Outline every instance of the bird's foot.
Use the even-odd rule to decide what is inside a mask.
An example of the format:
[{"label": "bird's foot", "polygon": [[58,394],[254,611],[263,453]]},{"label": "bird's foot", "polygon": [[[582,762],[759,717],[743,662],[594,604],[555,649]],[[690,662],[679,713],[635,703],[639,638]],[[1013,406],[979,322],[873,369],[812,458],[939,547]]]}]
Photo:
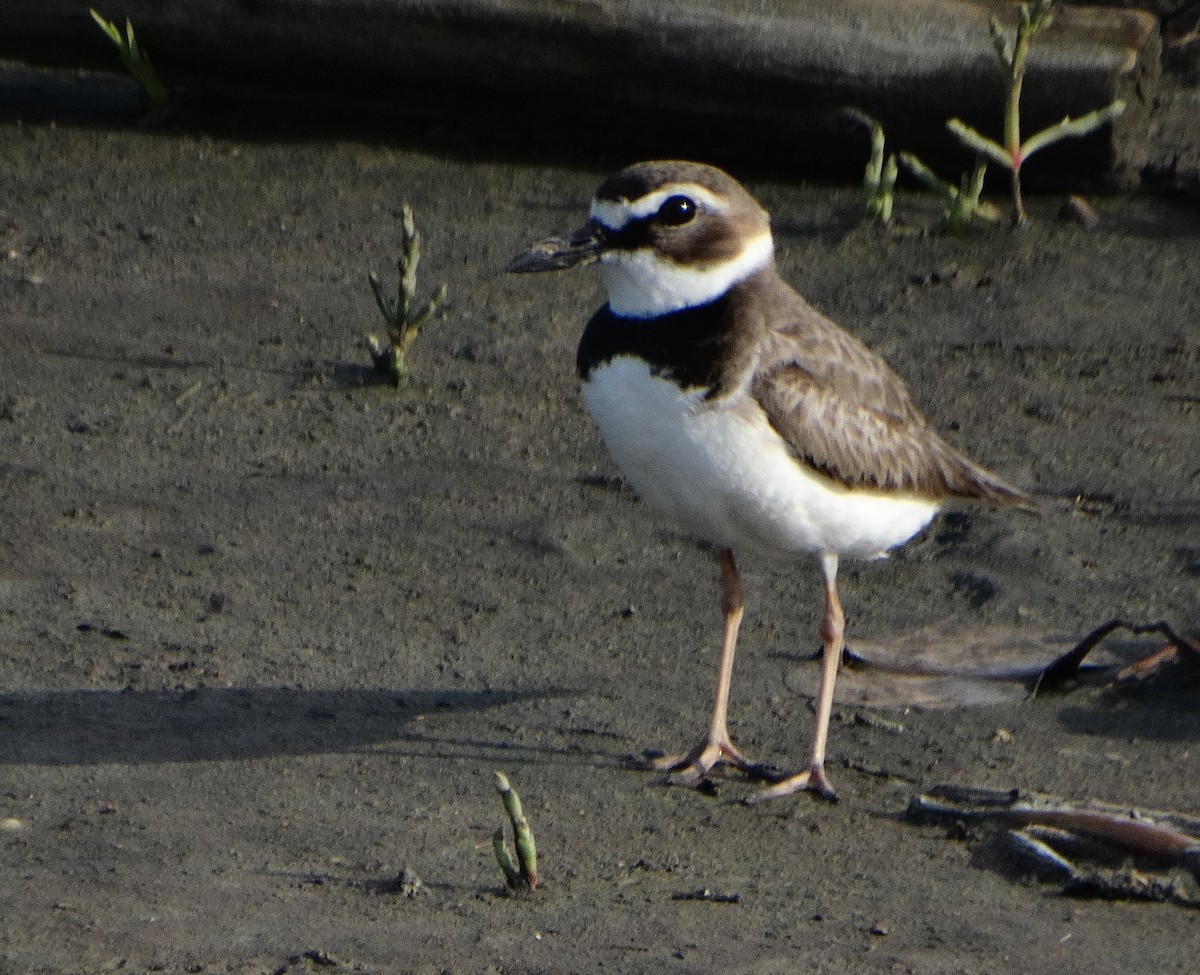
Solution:
[{"label": "bird's foot", "polygon": [[701,784],[710,772],[719,765],[732,766],[756,777],[774,779],[771,769],[747,759],[728,739],[705,740],[684,755],[662,755],[647,753],[639,764],[641,768],[668,773],[667,784],[695,787]]},{"label": "bird's foot", "polygon": [[752,805],[771,799],[779,798],[803,791],[810,791],[831,802],[837,802],[838,798],[825,773],[823,763],[815,763],[807,771],[781,779],[745,799],[746,804]]}]

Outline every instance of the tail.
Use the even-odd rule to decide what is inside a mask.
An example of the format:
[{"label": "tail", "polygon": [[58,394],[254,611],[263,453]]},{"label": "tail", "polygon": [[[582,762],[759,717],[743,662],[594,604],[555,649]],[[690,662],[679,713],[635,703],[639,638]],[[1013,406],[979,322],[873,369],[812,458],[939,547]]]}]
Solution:
[{"label": "tail", "polygon": [[947,494],[951,496],[976,501],[996,509],[1015,509],[1038,515],[1043,513],[1033,497],[960,454],[945,444],[945,453],[939,459],[940,471]]}]

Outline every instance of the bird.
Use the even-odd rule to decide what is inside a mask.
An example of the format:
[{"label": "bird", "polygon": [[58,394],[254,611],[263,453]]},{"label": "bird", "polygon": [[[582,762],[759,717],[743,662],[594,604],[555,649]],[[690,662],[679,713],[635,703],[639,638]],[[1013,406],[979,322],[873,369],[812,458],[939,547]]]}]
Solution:
[{"label": "bird", "polygon": [[[840,559],[882,557],[924,529],[944,502],[963,498],[997,508],[1037,510],[1031,496],[975,463],[947,443],[921,414],[902,379],[878,355],[807,302],[778,273],[769,214],[729,173],[705,163],[667,160],[636,163],[604,179],[593,197],[587,222],[577,232],[544,240],[518,254],[507,267],[513,273],[548,272],[596,263],[609,300],[589,318],[578,347],[577,368],[584,402],[625,479],[643,501],[713,548],[721,571],[723,629],[713,708],[704,737],[685,754],[661,755],[648,762],[673,784],[699,786],[717,765],[726,765],[769,780],[747,798],[750,803],[806,792],[837,801],[824,766],[835,683],[845,644],[845,617],[836,586]],[[779,773],[746,757],[730,739],[728,713],[733,666],[746,597],[735,556],[786,562],[815,557],[823,578],[822,666],[808,766],[795,773]]]}]

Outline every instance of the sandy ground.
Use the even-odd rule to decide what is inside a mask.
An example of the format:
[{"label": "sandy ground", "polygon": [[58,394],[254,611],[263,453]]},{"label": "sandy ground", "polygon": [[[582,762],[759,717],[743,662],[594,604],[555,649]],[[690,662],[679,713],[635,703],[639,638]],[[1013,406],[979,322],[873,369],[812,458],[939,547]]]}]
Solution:
[{"label": "sandy ground", "polygon": [[[542,235],[575,227],[598,180],[624,158],[573,168],[463,159],[442,133],[407,141],[236,132],[181,124],[148,134],[105,117],[60,125],[7,121],[0,130],[0,438],[0,972],[758,972],[1193,972],[1200,949],[1200,912],[1173,905],[1071,900],[1012,856],[989,831],[915,824],[903,815],[910,796],[941,781],[1024,788],[1153,808],[1200,812],[1200,712],[1195,685],[1161,681],[1136,693],[1096,687],[973,708],[888,710],[845,701],[835,713],[829,766],[842,803],[798,797],[748,809],[737,801],[755,785],[727,775],[714,795],[669,788],[623,761],[644,748],[690,745],[705,723],[717,643],[717,574],[710,555],[637,503],[607,459],[575,391],[574,344],[600,293],[592,275],[506,277],[508,257]],[[967,632],[996,623],[1069,641],[1113,616],[1200,626],[1200,217],[1194,203],[1148,196],[1098,200],[1104,223],[1094,233],[1053,220],[1058,200],[1033,200],[1034,226],[966,236],[857,230],[854,190],[748,181],[774,215],[782,270],[809,298],[887,357],[954,443],[1040,497],[1045,517],[953,511],[889,562],[846,567],[842,586],[852,636],[906,632],[945,619]],[[749,609],[732,703],[733,735],[749,753],[788,768],[804,761],[813,716],[802,686],[821,608],[816,567],[745,564]],[[361,337],[380,326],[365,274],[393,280],[402,200],[411,200],[427,239],[423,282],[449,281],[450,298],[415,349],[415,383],[402,393],[371,383]],[[503,896],[489,842],[503,815],[490,782],[502,768],[521,791],[539,838],[544,888],[527,901]],[[911,227],[932,224],[937,204],[910,194],[897,207]],[[424,884],[411,898],[393,882],[406,865]],[[679,898],[706,887],[731,903]],[[1154,643],[1113,647],[1127,657]]]}]

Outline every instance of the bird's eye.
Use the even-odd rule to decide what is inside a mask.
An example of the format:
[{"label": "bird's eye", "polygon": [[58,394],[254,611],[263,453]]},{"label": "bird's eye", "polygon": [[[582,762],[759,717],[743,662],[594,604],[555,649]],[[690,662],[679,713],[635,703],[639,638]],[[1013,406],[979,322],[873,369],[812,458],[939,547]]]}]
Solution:
[{"label": "bird's eye", "polygon": [[681,195],[675,195],[668,198],[660,207],[657,213],[658,219],[668,226],[677,227],[682,226],[692,221],[698,212],[695,202],[687,196]]}]

